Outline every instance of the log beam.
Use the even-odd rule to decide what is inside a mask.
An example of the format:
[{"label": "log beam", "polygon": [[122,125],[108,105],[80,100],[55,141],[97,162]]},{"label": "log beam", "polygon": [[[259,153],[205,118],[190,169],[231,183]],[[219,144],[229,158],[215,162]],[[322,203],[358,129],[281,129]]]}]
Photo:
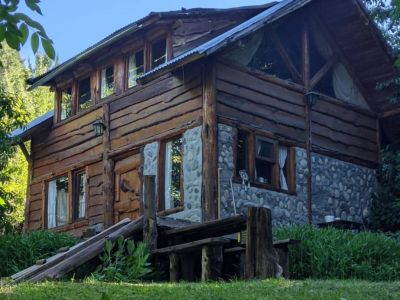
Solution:
[{"label": "log beam", "polygon": [[144,176],[144,198],[143,196],[144,202],[144,220],[143,235],[143,239],[151,251],[157,249],[157,228],[156,205],[156,176]]}]

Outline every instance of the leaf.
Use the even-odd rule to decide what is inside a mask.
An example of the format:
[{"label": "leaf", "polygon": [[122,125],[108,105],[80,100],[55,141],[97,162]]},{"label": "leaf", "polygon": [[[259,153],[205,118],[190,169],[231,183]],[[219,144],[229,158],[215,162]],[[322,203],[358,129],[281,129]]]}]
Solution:
[{"label": "leaf", "polygon": [[0,25],[0,42],[4,40],[5,36],[5,30],[4,26]]},{"label": "leaf", "polygon": [[37,53],[39,45],[39,38],[37,33],[33,33],[35,34],[32,34],[31,39],[31,44],[32,50],[34,53],[35,54]]},{"label": "leaf", "polygon": [[26,5],[33,11],[35,11],[41,15],[42,15],[41,9],[40,8],[37,4],[36,1],[29,0],[25,0]]},{"label": "leaf", "polygon": [[51,40],[43,38],[41,38],[42,45],[44,49],[46,54],[50,59],[54,60],[55,58],[55,51],[52,45],[52,44]]},{"label": "leaf", "polygon": [[10,31],[6,31],[5,36],[7,43],[11,48],[16,50],[20,50],[20,40],[19,36],[14,33],[15,32]]},{"label": "leaf", "polygon": [[19,28],[19,32],[20,31],[22,35],[20,39],[22,45],[24,45],[26,42],[28,38],[29,34],[29,30],[26,24],[24,23],[22,23]]}]

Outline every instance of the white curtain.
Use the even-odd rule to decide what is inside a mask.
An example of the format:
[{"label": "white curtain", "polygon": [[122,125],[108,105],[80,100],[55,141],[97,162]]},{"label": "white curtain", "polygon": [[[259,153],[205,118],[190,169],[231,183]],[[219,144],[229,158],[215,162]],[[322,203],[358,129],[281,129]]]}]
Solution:
[{"label": "white curtain", "polygon": [[79,211],[78,218],[82,218],[85,217],[86,205],[86,174],[82,174],[81,176],[82,184],[82,194],[79,195]]},{"label": "white curtain", "polygon": [[57,226],[61,226],[67,224],[68,222],[68,191],[62,188],[57,190],[56,205],[57,205],[56,214],[56,220]]},{"label": "white curtain", "polygon": [[287,147],[283,146],[280,146],[279,149],[279,164],[280,182],[280,188],[283,190],[288,190],[288,187],[286,178],[285,174],[284,169],[286,162],[288,154],[288,150]]},{"label": "white curtain", "polygon": [[224,57],[228,59],[239,63],[246,66],[250,63],[253,57],[259,48],[263,40],[264,36],[264,30],[260,30],[254,34],[247,40],[245,42],[241,41],[238,46],[224,55]]},{"label": "white curtain", "polygon": [[56,180],[55,180],[48,182],[48,193],[47,198],[48,196],[47,203],[47,207],[48,205],[47,212],[48,219],[47,222],[47,227],[50,228],[56,227],[56,196],[57,192],[56,185]]},{"label": "white curtain", "polygon": [[137,69],[136,54],[134,54],[129,58],[128,75],[128,88],[133,87],[137,85],[136,79],[138,74],[137,73]]},{"label": "white curtain", "polygon": [[164,198],[165,204],[165,209],[169,209],[174,207],[172,203],[171,191],[172,177],[172,142],[168,142],[166,145],[165,154],[165,185],[164,183],[165,194]]}]

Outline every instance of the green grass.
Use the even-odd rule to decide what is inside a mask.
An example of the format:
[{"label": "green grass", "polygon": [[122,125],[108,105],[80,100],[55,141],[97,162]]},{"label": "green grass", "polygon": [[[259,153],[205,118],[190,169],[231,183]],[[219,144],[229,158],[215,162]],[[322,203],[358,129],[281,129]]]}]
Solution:
[{"label": "green grass", "polygon": [[160,283],[129,284],[125,283],[108,283],[89,281],[84,283],[64,282],[48,282],[37,284],[24,284],[0,288],[0,299],[82,299],[86,300],[91,299],[172,299],[176,300],[183,299],[227,299],[231,300],[240,299],[308,299],[322,299],[327,300],[332,299],[339,300],[344,299],[348,300],[359,299],[400,299],[400,282],[373,282],[349,280],[341,280],[317,281],[313,280],[297,281],[278,279],[257,281],[237,281],[225,283],[220,282],[212,283],[180,283],[176,284]]}]

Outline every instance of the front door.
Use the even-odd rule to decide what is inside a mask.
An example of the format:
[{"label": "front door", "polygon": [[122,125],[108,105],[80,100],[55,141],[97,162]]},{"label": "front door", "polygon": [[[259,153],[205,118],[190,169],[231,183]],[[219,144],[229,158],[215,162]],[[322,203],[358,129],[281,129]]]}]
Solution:
[{"label": "front door", "polygon": [[140,163],[140,154],[137,154],[116,162],[115,167],[115,192],[114,215],[114,224],[125,218],[135,219],[140,216],[140,186],[141,186],[139,173]]}]

